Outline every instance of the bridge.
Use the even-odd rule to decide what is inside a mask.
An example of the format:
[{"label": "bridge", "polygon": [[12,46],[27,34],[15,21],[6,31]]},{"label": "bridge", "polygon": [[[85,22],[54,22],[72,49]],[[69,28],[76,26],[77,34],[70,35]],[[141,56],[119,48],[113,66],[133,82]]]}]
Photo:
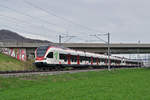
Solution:
[{"label": "bridge", "polygon": [[[54,44],[50,43],[29,43],[13,42],[14,43],[6,42],[0,42],[0,47],[3,48],[21,48],[34,49],[40,46],[45,45],[59,45],[70,48],[77,50],[85,51],[89,52],[102,53],[106,53],[107,51],[108,45],[103,43],[61,43],[63,44],[53,43]],[[150,53],[150,44],[145,44],[141,43],[143,44],[127,43],[112,43],[111,45],[110,43],[111,53],[114,54],[127,54],[144,53]]]},{"label": "bridge", "polygon": [[[31,48],[34,51],[36,48],[42,45],[61,45],[65,47],[71,48],[77,50],[85,51],[89,52],[102,53],[102,54],[107,52],[107,49],[108,45],[103,43],[64,43],[60,44],[56,43],[50,44],[52,43],[30,43],[14,42],[13,43],[7,42],[0,42],[0,47],[3,48],[26,48],[30,50]],[[114,54],[127,54],[144,53],[150,53],[150,44],[145,44],[141,43],[143,44],[127,43],[112,43],[111,45],[110,43],[111,53]]]},{"label": "bridge", "polygon": [[[111,53],[114,54],[132,54],[141,53],[139,54],[146,53],[150,53],[150,44],[141,44],[125,43],[112,43],[111,45],[110,43]],[[108,45],[103,43],[65,43],[61,45],[63,45],[63,46],[78,50],[86,51],[89,52],[102,53],[102,54],[107,52]]]}]

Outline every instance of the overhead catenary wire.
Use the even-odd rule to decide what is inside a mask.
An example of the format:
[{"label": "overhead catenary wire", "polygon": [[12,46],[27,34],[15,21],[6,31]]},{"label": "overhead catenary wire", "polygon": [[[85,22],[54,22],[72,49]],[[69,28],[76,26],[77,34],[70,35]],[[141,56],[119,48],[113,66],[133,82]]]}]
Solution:
[{"label": "overhead catenary wire", "polygon": [[79,42],[83,41],[86,42],[86,40],[78,36],[74,37],[77,39],[75,42]]},{"label": "overhead catenary wire", "polygon": [[69,36],[67,40],[64,41],[64,43],[65,43],[76,37],[77,36]]},{"label": "overhead catenary wire", "polygon": [[1,9],[2,8],[5,8],[15,12],[21,15],[26,16],[32,19],[32,20],[36,18],[37,19],[42,22],[46,23],[50,25],[59,26],[57,24],[53,23],[50,22],[45,20],[38,17],[35,17],[34,15],[34,17],[29,14],[27,14],[25,13],[12,8],[10,8],[4,5],[0,4]]},{"label": "overhead catenary wire", "polygon": [[[31,23],[30,24],[27,22],[23,20],[19,19],[16,18],[11,16],[12,17],[4,15],[0,14],[0,17],[3,17],[11,19],[9,22],[13,21],[19,22],[17,21],[20,21],[22,23],[18,25],[22,25],[25,24],[29,26],[29,25],[33,27],[41,27],[46,29],[52,32],[58,33],[58,31],[53,30],[46,27],[42,25],[35,24]],[[15,22],[13,22],[13,23],[14,23]],[[18,23],[16,23],[16,24],[17,24]]]},{"label": "overhead catenary wire", "polygon": [[[32,16],[29,14],[24,13],[15,9],[8,7],[4,5],[2,5],[0,4],[1,9],[2,8],[5,8],[15,12],[23,16],[26,16],[32,19],[34,19],[35,19],[34,17],[36,16],[32,17],[34,16]],[[58,26],[57,24],[50,23],[47,21],[40,18],[36,18],[38,17],[35,18],[38,19],[41,21],[43,21],[48,24]],[[11,19],[16,20],[17,20],[19,19],[13,18]],[[62,33],[58,31],[57,31],[57,33]],[[49,29],[52,31],[52,29],[48,28]],[[4,15],[3,14],[3,16],[4,16]],[[37,25],[36,24],[36,26],[37,26]],[[54,31],[54,30],[53,29],[53,31]],[[55,32],[56,34],[56,31]]]},{"label": "overhead catenary wire", "polygon": [[99,35],[95,34],[94,35],[90,35],[88,36],[93,36],[102,41],[105,43],[109,43],[103,39],[97,36]]},{"label": "overhead catenary wire", "polygon": [[[67,27],[63,26],[50,22],[47,20],[42,19],[38,17],[32,16],[29,14],[27,14],[23,12],[17,10],[1,4],[0,5],[1,8],[5,8],[15,12],[21,15],[22,15],[32,18],[32,20],[35,19],[33,20],[37,19],[47,24],[53,25],[59,27],[63,28],[61,27],[63,27],[66,31],[66,28]],[[31,3],[23,1],[25,2],[25,3],[33,7],[31,4]],[[48,14],[49,15],[51,15],[47,12],[43,11],[45,9],[42,10],[41,8],[40,10]],[[34,8],[38,9],[40,8],[36,8],[34,5]],[[6,0],[6,2],[7,2],[7,1]],[[53,16],[54,16],[54,15],[53,14]],[[56,16],[55,15],[55,17],[56,17]],[[64,27],[65,27],[65,28],[64,28]]]},{"label": "overhead catenary wire", "polygon": [[63,38],[66,38],[66,40],[62,41],[65,43],[76,37],[78,36],[75,36],[66,34],[62,33],[64,34],[59,34],[59,42],[60,46]]},{"label": "overhead catenary wire", "polygon": [[[31,19],[39,19],[41,21],[51,25],[59,26],[57,24],[49,23],[49,21],[47,21],[38,17],[32,16],[30,14],[26,14],[27,13],[21,12],[22,11],[17,10],[4,5],[2,5],[0,4],[0,7],[9,9],[9,10],[19,13],[20,15],[22,15],[22,16],[27,16],[27,17],[30,17]],[[70,23],[74,25],[81,26],[79,24],[65,18],[57,15],[57,14],[54,13],[53,16],[54,16],[65,21]],[[41,8],[41,10],[50,15],[52,15],[50,12],[38,6],[35,5],[32,3],[26,0],[23,0],[23,1],[27,1],[28,2],[28,5],[30,3],[30,5],[32,5],[33,8],[33,5],[34,5],[34,8],[38,9]],[[87,29],[89,27],[85,28],[85,26],[82,27],[82,26],[81,27],[83,28],[84,27],[84,29],[86,29],[91,31],[94,31],[90,29]],[[61,33],[57,31],[58,34]],[[55,32],[56,33],[56,31]],[[35,6],[36,6],[36,7]],[[46,12],[45,11],[46,11]],[[95,31],[96,32],[96,31]],[[79,32],[78,33],[79,33]]]},{"label": "overhead catenary wire", "polygon": [[[98,33],[102,33],[97,30],[95,30],[84,25],[81,25],[82,24],[76,23],[75,22],[61,16],[58,16],[57,14],[54,13],[54,11],[52,9],[49,9],[50,11],[47,11],[47,10],[32,3],[33,3],[26,0],[23,0],[26,4],[29,4],[31,6],[35,8],[42,10],[44,12],[52,16],[54,16],[65,21],[68,22],[74,25],[77,25],[77,26],[84,28],[84,29],[89,30],[90,32],[98,32]],[[50,12],[51,11],[51,12]]]}]

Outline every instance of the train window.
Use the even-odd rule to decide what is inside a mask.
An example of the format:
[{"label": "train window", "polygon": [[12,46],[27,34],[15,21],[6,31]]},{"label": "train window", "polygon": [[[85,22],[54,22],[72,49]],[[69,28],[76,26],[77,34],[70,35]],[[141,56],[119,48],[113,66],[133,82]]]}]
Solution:
[{"label": "train window", "polygon": [[101,59],[99,57],[98,60],[99,64],[101,61]]},{"label": "train window", "polygon": [[63,54],[59,54],[60,59],[64,59]]},{"label": "train window", "polygon": [[101,58],[100,57],[100,62],[105,62],[105,59]]},{"label": "train window", "polygon": [[72,63],[74,59],[73,60],[73,55],[70,55],[70,59]]},{"label": "train window", "polygon": [[77,62],[77,56],[74,56],[74,62]]},{"label": "train window", "polygon": [[95,58],[93,58],[93,63],[95,63]]},{"label": "train window", "polygon": [[76,62],[77,60],[77,56],[73,55],[71,55],[70,59],[72,62]]},{"label": "train window", "polygon": [[121,60],[118,60],[118,63],[121,63]]},{"label": "train window", "polygon": [[67,55],[65,54],[59,54],[60,60],[68,61],[67,60]]},{"label": "train window", "polygon": [[83,56],[79,56],[81,57],[79,58],[81,62],[83,61],[84,57]]},{"label": "train window", "polygon": [[53,58],[53,52],[50,52],[47,56],[47,58]]},{"label": "train window", "polygon": [[49,46],[42,46],[38,48],[37,49],[37,56],[40,57],[44,56]]},{"label": "train window", "polygon": [[83,60],[86,61],[86,57],[84,56],[83,55]]},{"label": "train window", "polygon": [[67,59],[67,54],[64,54],[64,61],[67,62],[68,58]]},{"label": "train window", "polygon": [[113,63],[119,63],[121,61],[113,59],[110,61]]},{"label": "train window", "polygon": [[88,61],[89,61],[88,57],[85,57],[85,60]]},{"label": "train window", "polygon": [[81,60],[84,61],[88,60],[87,59],[87,57],[83,56],[81,56]]},{"label": "train window", "polygon": [[88,57],[85,57],[85,61],[88,61]]},{"label": "train window", "polygon": [[74,55],[70,55],[70,58],[71,62],[74,62]]},{"label": "train window", "polygon": [[82,56],[79,57],[80,62],[82,62]]},{"label": "train window", "polygon": [[98,57],[97,59],[98,63],[100,63],[100,59]]},{"label": "train window", "polygon": [[93,61],[94,63],[98,61],[96,59],[98,58],[93,58]]},{"label": "train window", "polygon": [[116,61],[112,59],[110,61],[113,63]]},{"label": "train window", "polygon": [[91,59],[93,58],[89,57],[88,56],[89,62],[90,63],[91,63]]}]

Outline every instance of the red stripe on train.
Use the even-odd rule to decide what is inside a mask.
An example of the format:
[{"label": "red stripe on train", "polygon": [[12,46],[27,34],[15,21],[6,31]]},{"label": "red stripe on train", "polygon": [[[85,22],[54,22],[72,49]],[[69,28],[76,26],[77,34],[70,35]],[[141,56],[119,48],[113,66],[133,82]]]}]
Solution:
[{"label": "red stripe on train", "polygon": [[36,60],[44,60],[44,57],[36,57]]}]

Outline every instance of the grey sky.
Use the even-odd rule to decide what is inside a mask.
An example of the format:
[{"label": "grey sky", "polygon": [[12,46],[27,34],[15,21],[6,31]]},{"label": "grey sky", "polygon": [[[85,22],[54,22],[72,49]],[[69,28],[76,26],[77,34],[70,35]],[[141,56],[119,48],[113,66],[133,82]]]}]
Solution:
[{"label": "grey sky", "polygon": [[[150,37],[150,32],[149,28],[150,24],[150,15],[149,11],[150,7],[150,0],[0,0],[0,29],[8,29],[19,33],[23,35],[28,37],[35,38],[47,39],[54,42],[58,42],[58,34],[67,33],[71,35],[79,36],[69,42],[84,42],[86,41],[91,42],[95,39],[87,35],[92,34],[110,32],[111,34],[111,42],[127,43],[125,42],[137,43],[139,39],[144,43],[150,42],[149,35]],[[48,12],[47,13],[33,6],[37,6]],[[94,42],[103,42],[98,40]],[[106,37],[101,37],[106,40]],[[82,25],[76,25],[80,23]],[[29,1],[27,2],[24,1]],[[33,5],[30,4],[35,4]]]}]

